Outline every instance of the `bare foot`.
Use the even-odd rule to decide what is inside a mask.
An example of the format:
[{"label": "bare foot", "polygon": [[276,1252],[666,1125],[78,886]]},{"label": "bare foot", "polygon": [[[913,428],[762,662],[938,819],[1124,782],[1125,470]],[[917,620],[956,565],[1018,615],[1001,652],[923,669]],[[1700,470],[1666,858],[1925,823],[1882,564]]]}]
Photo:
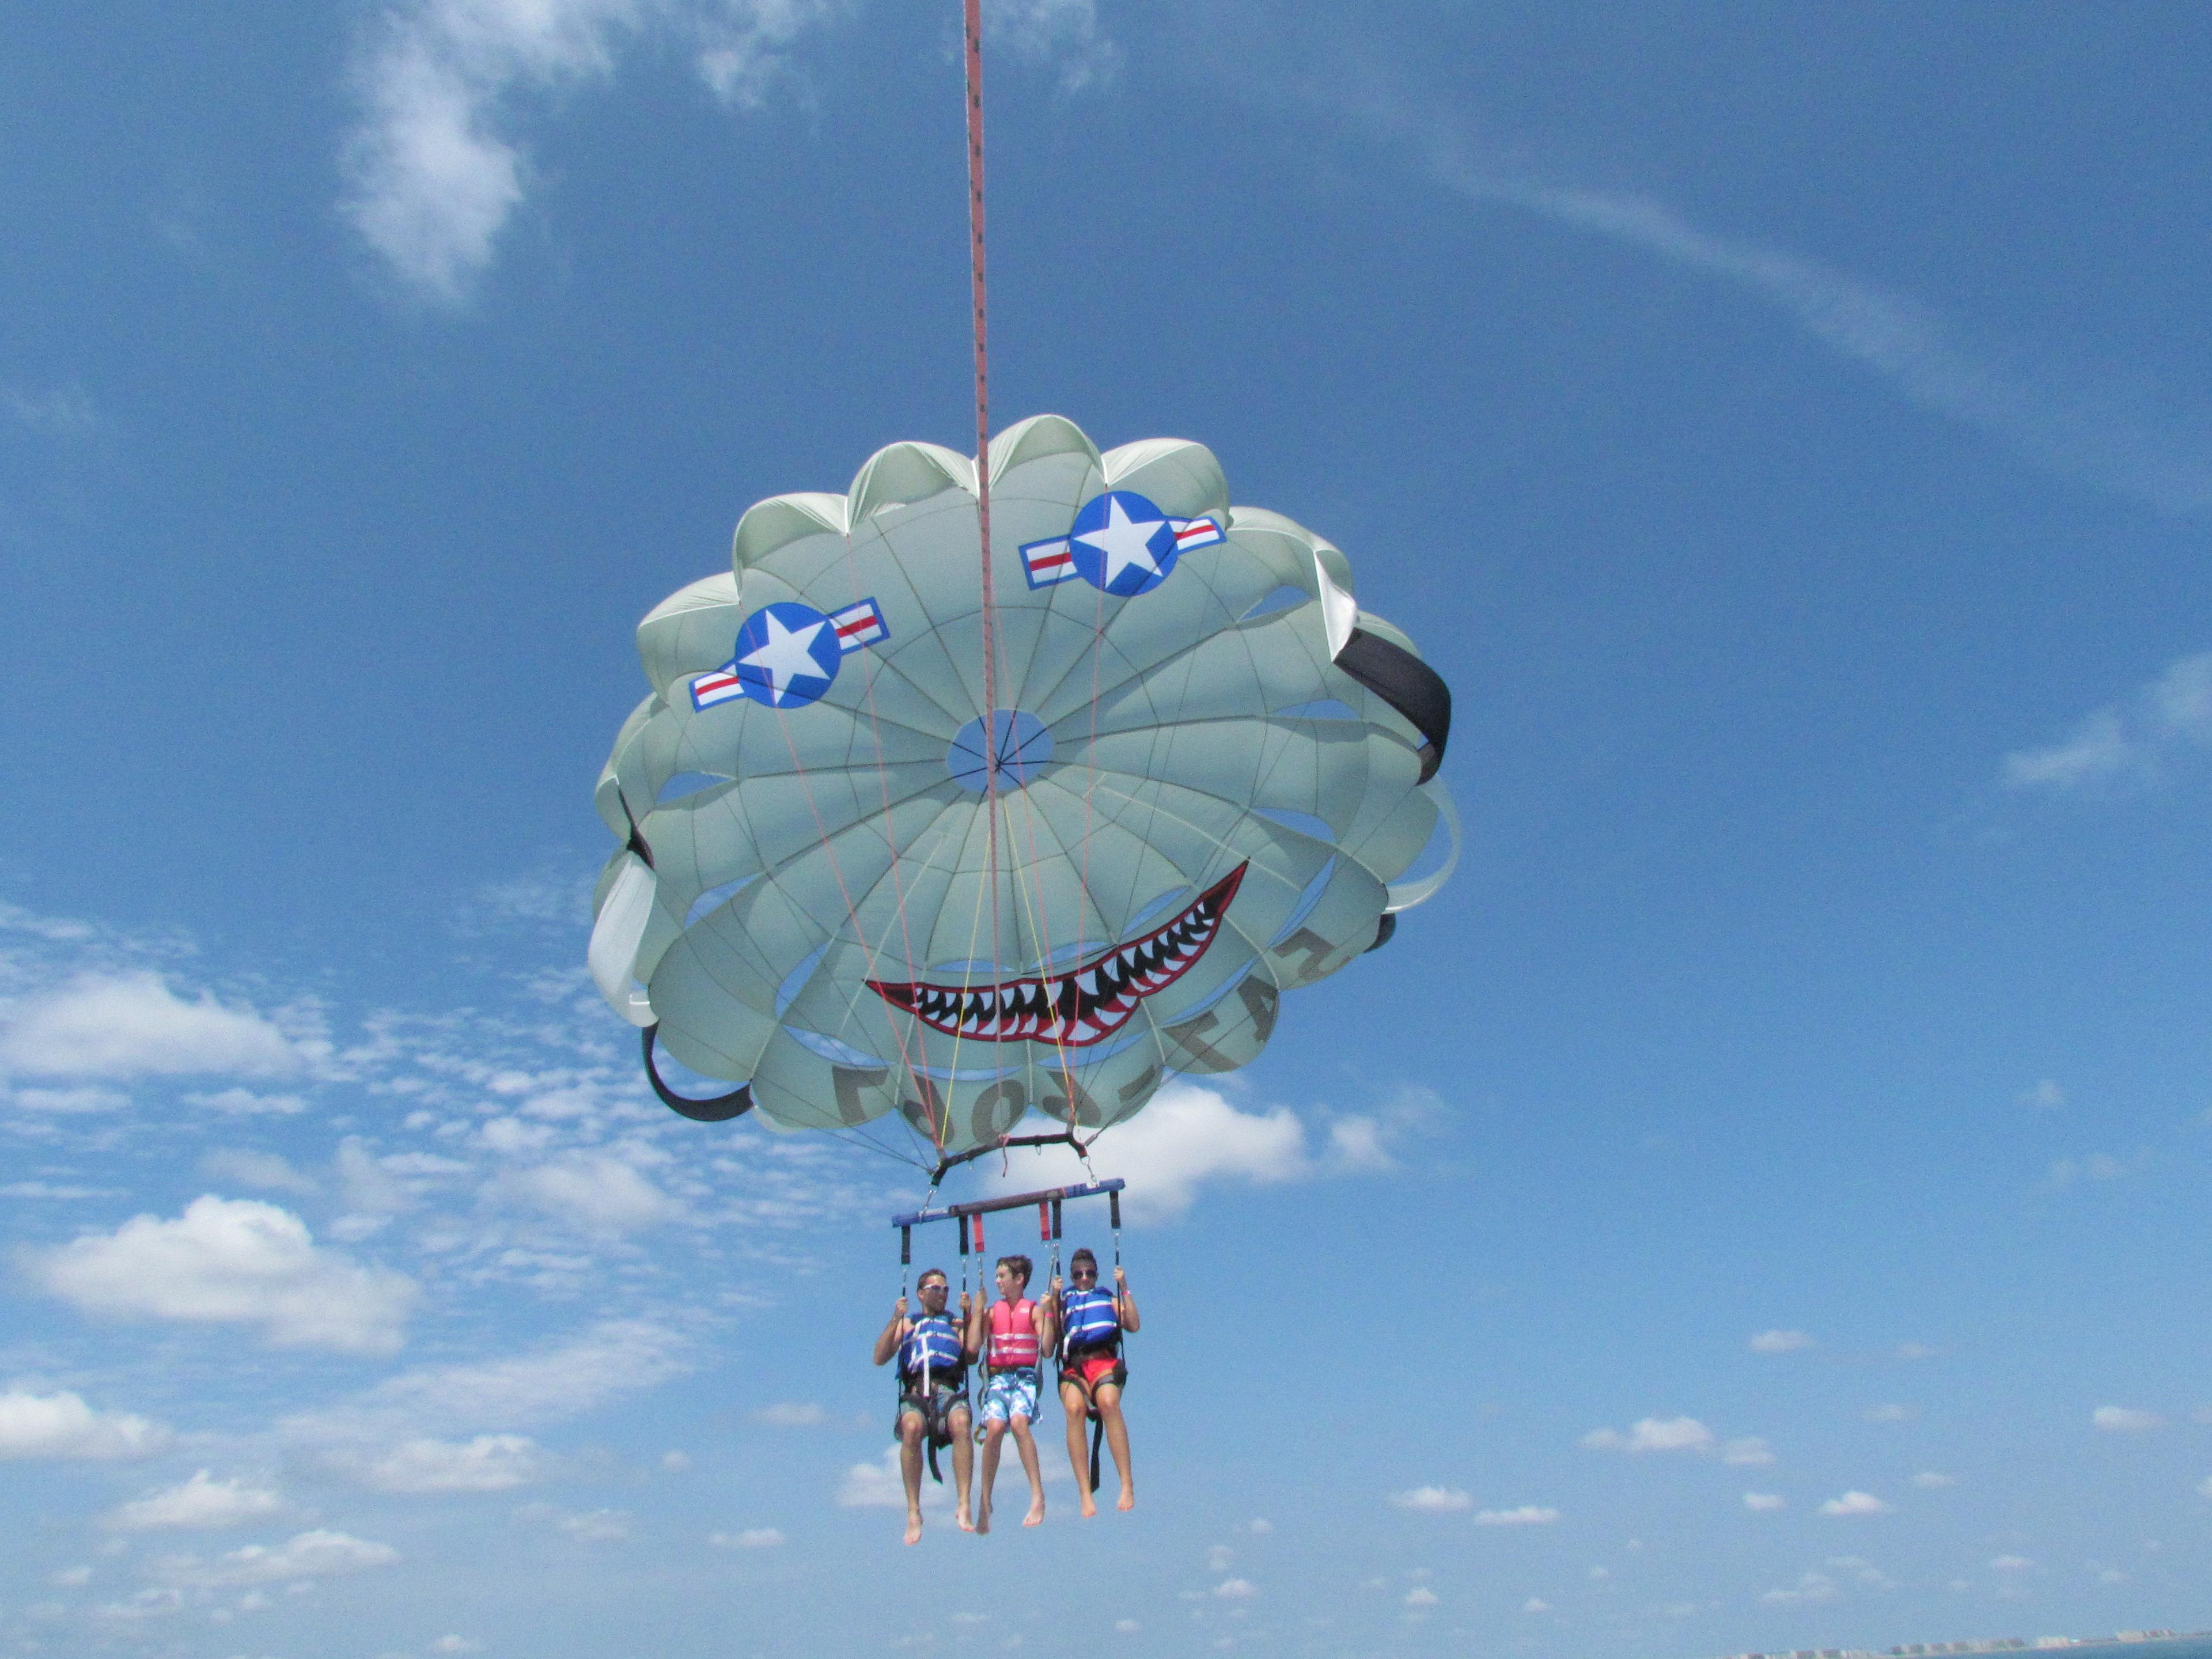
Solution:
[{"label": "bare foot", "polygon": [[976,1524],[971,1518],[968,1510],[963,1506],[957,1511],[956,1519],[958,1528],[964,1532],[974,1532],[978,1530]]},{"label": "bare foot", "polygon": [[1045,1514],[1045,1503],[1041,1494],[1033,1503],[1022,1522],[1024,1527],[1034,1527],[1041,1524]]},{"label": "bare foot", "polygon": [[906,1545],[912,1546],[918,1543],[922,1534],[923,1523],[921,1513],[917,1510],[909,1511],[903,1540]]},{"label": "bare foot", "polygon": [[987,1502],[978,1506],[973,1530],[981,1535],[988,1534],[991,1528],[991,1505]]},{"label": "bare foot", "polygon": [[1086,1518],[1095,1516],[1097,1513],[1097,1507],[1092,1495],[1086,1492],[1082,1494],[1081,1499],[1080,1514]]},{"label": "bare foot", "polygon": [[1123,1486],[1116,1504],[1117,1510],[1127,1511],[1133,1509],[1135,1501],[1133,1487]]}]

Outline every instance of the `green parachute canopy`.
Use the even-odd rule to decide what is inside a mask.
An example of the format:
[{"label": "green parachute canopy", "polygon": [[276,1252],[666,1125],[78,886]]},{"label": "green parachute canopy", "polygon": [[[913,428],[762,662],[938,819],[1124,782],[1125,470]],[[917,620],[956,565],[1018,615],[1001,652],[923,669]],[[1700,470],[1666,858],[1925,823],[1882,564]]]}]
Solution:
[{"label": "green parachute canopy", "polygon": [[599,883],[589,963],[611,1004],[684,1066],[743,1086],[711,1102],[661,1094],[688,1115],[720,1119],[751,1108],[779,1128],[852,1131],[887,1118],[916,1155],[939,1159],[997,1142],[1032,1111],[1082,1136],[1138,1112],[1170,1073],[1218,1073],[1252,1061],[1275,1028],[1282,991],[1316,982],[1388,939],[1396,915],[1439,889],[1457,854],[1457,821],[1436,773],[1449,729],[1449,693],[1403,634],[1356,606],[1349,563],[1336,548],[1278,514],[1231,505],[1217,459],[1198,443],[1154,439],[1101,453],[1072,422],[1042,415],[990,444],[990,695],[975,462],[935,445],[896,443],[868,459],[847,495],[782,495],[754,505],[736,529],[732,568],[672,594],[636,630],[649,693],[625,721],[596,790],[598,809],[620,843]]}]

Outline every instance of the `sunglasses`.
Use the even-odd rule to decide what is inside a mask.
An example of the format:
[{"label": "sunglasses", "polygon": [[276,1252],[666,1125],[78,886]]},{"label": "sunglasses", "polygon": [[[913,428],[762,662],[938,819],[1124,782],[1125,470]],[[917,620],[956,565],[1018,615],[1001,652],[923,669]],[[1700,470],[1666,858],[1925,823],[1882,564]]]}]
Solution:
[{"label": "sunglasses", "polygon": [[1077,1279],[1093,1279],[1097,1278],[1097,1270],[1094,1267],[1078,1267],[1071,1269],[1071,1277]]}]

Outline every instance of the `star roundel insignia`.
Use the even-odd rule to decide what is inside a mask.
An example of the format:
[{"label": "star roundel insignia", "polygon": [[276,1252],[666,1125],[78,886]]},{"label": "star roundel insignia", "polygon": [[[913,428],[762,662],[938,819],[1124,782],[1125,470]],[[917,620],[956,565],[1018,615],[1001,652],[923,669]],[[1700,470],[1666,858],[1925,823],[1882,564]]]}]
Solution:
[{"label": "star roundel insignia", "polygon": [[770,604],[747,617],[738,631],[733,658],[728,670],[743,695],[774,708],[793,708],[811,703],[826,694],[838,672],[841,653],[837,630],[828,616],[795,600]]},{"label": "star roundel insignia", "polygon": [[1147,592],[1163,582],[1172,570],[1178,553],[1177,523],[1147,498],[1133,491],[1110,490],[1086,502],[1076,515],[1066,542],[1077,573],[1092,585],[1116,596],[1127,597]]}]

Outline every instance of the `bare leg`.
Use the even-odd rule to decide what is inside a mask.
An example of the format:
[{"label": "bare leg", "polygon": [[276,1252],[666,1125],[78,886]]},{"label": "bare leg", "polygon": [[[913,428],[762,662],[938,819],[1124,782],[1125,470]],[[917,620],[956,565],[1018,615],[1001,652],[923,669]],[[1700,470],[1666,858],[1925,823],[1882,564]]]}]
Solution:
[{"label": "bare leg", "polygon": [[907,1521],[903,1542],[910,1546],[918,1542],[924,1529],[920,1502],[920,1485],[923,1458],[921,1442],[925,1420],[918,1412],[906,1412],[900,1414],[900,1463],[907,1504]]},{"label": "bare leg", "polygon": [[1125,1511],[1134,1508],[1133,1471],[1127,1425],[1121,1408],[1121,1389],[1109,1382],[1096,1385],[1095,1395],[1105,1432],[1104,1437],[1120,1479],[1120,1492],[1116,1508]]},{"label": "bare leg", "polygon": [[1011,1420],[1011,1428],[1017,1443],[1018,1450],[1030,1490],[1030,1505],[1024,1521],[1024,1527],[1040,1525],[1045,1513],[1045,1499],[1039,1460],[1029,1419],[1015,1414]]},{"label": "bare leg", "polygon": [[995,1480],[1006,1425],[1004,1419],[992,1419],[986,1421],[980,1484],[976,1492],[975,1509],[975,1531],[987,1534],[990,1527]]},{"label": "bare leg", "polygon": [[951,1433],[957,1497],[956,1522],[963,1532],[976,1529],[971,1516],[971,1492],[974,1467],[974,1449],[971,1417],[966,1406],[953,1407],[945,1419]]},{"label": "bare leg", "polygon": [[1082,1389],[1075,1384],[1065,1383],[1060,1389],[1066,1418],[1067,1449],[1080,1499],[1080,1512],[1085,1518],[1097,1515],[1096,1504],[1089,1485],[1088,1456],[1085,1437],[1087,1407]]}]

